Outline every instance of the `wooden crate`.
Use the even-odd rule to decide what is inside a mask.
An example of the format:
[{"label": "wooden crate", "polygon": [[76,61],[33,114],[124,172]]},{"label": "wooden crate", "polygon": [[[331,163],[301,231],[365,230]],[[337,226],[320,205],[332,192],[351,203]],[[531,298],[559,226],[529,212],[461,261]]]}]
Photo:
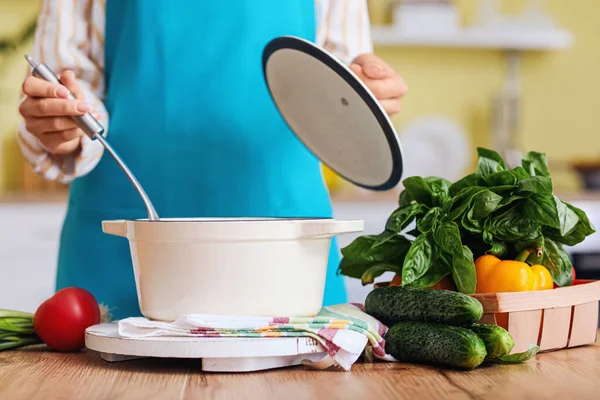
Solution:
[{"label": "wooden crate", "polygon": [[[508,330],[515,341],[515,345],[511,353],[516,353],[526,351],[532,343],[538,345],[542,351],[550,351],[596,343],[599,319],[600,281],[592,280],[577,280],[573,286],[550,290],[527,292],[509,292],[471,295],[483,304],[484,314],[479,322],[498,325]],[[390,282],[378,282],[374,287],[387,286]]]},{"label": "wooden crate", "polygon": [[484,310],[484,314],[480,322],[496,324],[503,327],[509,331],[513,337],[515,342],[513,353],[525,351],[533,343],[537,344],[542,351],[549,351],[595,343],[598,329],[598,318],[600,294],[600,281],[579,280],[572,286],[545,291],[480,294],[472,295],[482,303]]}]

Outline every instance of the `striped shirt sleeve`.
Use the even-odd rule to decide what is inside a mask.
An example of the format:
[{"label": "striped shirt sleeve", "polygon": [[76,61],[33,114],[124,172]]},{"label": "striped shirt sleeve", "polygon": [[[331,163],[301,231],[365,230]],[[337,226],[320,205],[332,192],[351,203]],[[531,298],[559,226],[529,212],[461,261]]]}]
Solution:
[{"label": "striped shirt sleeve", "polygon": [[[45,63],[57,73],[70,68],[79,80],[79,84],[92,110],[100,115],[99,121],[108,131],[108,117],[106,109],[102,102],[104,97],[104,34],[105,2],[98,0],[43,0],[35,34],[32,56],[35,61]],[[104,151],[101,144],[84,136],[81,143],[81,151],[75,155],[59,157],[48,153],[35,136],[28,132],[22,120],[18,130],[18,138],[22,152],[34,170],[48,180],[54,180],[66,183],[91,171],[98,162]]]},{"label": "striped shirt sleeve", "polygon": [[371,36],[367,2],[366,0],[316,0],[317,20],[318,26],[316,43],[331,53],[347,65],[351,63],[358,55],[373,52],[373,45]]}]

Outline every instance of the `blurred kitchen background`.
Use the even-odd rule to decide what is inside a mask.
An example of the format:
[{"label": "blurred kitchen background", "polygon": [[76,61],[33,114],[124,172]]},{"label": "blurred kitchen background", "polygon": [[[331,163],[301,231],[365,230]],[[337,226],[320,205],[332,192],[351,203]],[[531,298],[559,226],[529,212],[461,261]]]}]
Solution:
[{"label": "blurred kitchen background", "polygon": [[[376,53],[393,66],[405,79],[409,87],[402,111],[393,121],[400,135],[405,154],[405,175],[435,175],[454,180],[474,169],[476,146],[492,147],[500,151],[511,163],[518,162],[520,151],[534,150],[547,153],[557,195],[585,209],[596,226],[600,227],[600,71],[600,0],[368,0]],[[59,233],[65,209],[67,187],[43,181],[30,171],[20,153],[16,137],[19,116],[17,110],[21,83],[28,71],[23,56],[31,47],[40,0],[0,0],[0,304],[2,308],[32,310],[52,293]],[[333,197],[336,217],[365,219],[365,233],[378,233],[395,207],[400,188],[390,192],[373,194],[354,188],[326,170],[326,177]],[[570,251],[580,278],[600,278],[600,238],[596,235]],[[369,288],[363,288],[359,281],[347,280],[350,301],[362,301]],[[354,236],[339,237],[340,246],[346,245]]]}]

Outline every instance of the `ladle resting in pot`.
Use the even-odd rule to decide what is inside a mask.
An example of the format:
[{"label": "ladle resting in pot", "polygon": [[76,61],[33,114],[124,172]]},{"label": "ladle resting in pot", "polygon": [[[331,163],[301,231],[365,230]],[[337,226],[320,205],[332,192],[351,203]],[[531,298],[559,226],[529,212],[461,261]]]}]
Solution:
[{"label": "ladle resting in pot", "polygon": [[[158,221],[159,217],[153,205],[145,191],[130,170],[112,147],[102,135],[104,129],[100,123],[88,112],[80,116],[73,116],[72,118],[76,123],[85,133],[92,140],[97,139],[106,149],[124,172],[141,197],[147,210],[148,216],[148,220],[153,221]],[[56,84],[63,84],[48,66],[44,63],[36,64],[30,56],[25,55],[26,59],[33,68],[32,74],[37,77]],[[75,99],[75,97],[69,92],[69,99]]]}]

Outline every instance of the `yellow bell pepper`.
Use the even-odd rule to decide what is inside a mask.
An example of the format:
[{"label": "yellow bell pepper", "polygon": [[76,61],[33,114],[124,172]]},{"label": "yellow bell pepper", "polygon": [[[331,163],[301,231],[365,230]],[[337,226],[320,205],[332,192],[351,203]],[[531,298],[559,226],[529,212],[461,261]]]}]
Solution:
[{"label": "yellow bell pepper", "polygon": [[485,255],[478,258],[475,263],[477,279],[476,293],[518,292],[525,291],[542,290],[553,289],[552,277],[548,270],[542,265],[537,265],[530,267],[526,262],[517,260],[505,260],[503,261],[492,255]]}]

